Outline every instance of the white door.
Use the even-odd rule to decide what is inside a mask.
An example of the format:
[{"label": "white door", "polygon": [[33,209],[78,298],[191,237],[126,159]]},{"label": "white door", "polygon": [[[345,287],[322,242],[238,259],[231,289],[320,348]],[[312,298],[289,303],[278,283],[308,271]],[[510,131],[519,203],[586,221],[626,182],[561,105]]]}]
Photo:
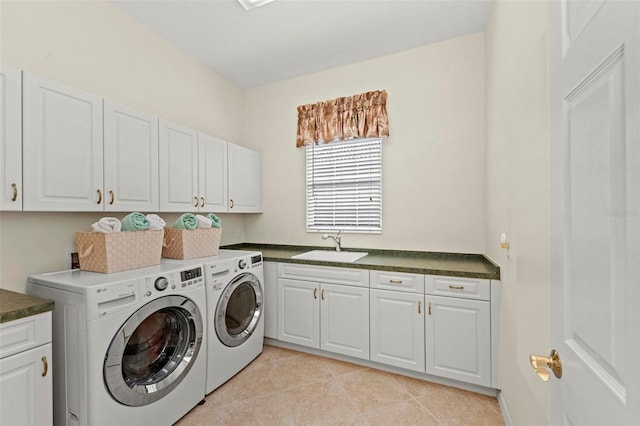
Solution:
[{"label": "white door", "polygon": [[370,298],[371,360],[423,373],[425,372],[425,347],[424,294],[371,289]]},{"label": "white door", "polygon": [[564,370],[560,379],[551,378],[551,420],[553,424],[627,424],[640,424],[640,171],[640,1],[582,1],[567,0],[549,3],[551,182],[551,347],[558,350]]},{"label": "white door", "polygon": [[257,152],[244,147],[229,143],[227,148],[228,162],[228,182],[229,212],[246,213],[254,213],[262,211],[262,163],[261,154]]},{"label": "white door", "polygon": [[39,211],[102,211],[105,198],[103,192],[103,126],[102,99],[96,96],[26,72],[23,72],[23,160],[24,210]]},{"label": "white door", "polygon": [[22,210],[22,126],[21,70],[9,66],[0,64],[0,211],[16,211]]},{"label": "white door", "polygon": [[322,283],[320,291],[320,348],[328,351],[363,359],[369,359],[369,288],[326,284]]},{"label": "white door", "polygon": [[214,212],[218,213],[227,211],[227,143],[220,139],[202,133],[198,133],[199,162],[199,196],[200,200],[199,209],[203,212]]},{"label": "white door", "polygon": [[158,117],[104,99],[104,173],[105,211],[158,211],[158,200]]},{"label": "white door", "polygon": [[169,212],[193,212],[198,211],[199,200],[198,191],[198,149],[197,132],[187,127],[176,124],[160,118],[159,123],[159,175],[160,211]]},{"label": "white door", "polygon": [[319,327],[319,317],[320,319],[318,292],[318,283],[305,281],[285,279],[278,279],[278,340],[315,348],[320,348]]}]

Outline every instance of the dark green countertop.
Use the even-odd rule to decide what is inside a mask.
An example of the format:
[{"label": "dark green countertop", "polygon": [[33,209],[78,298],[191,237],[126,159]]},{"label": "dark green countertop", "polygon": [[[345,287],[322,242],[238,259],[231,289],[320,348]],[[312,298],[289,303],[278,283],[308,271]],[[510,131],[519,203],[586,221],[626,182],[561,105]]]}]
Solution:
[{"label": "dark green countertop", "polygon": [[243,243],[222,247],[226,249],[241,250],[252,250],[262,252],[265,261],[269,261],[333,266],[425,274],[490,279],[500,279],[500,268],[487,257],[481,254],[467,254],[369,249],[363,248],[343,248],[344,251],[363,251],[370,254],[352,263],[333,262],[293,259],[290,257],[312,250],[320,249],[331,250],[327,247],[294,246],[250,243]]},{"label": "dark green countertop", "polygon": [[53,300],[45,299],[19,293],[4,289],[0,289],[0,323],[6,322],[30,316],[54,310],[55,304]]}]

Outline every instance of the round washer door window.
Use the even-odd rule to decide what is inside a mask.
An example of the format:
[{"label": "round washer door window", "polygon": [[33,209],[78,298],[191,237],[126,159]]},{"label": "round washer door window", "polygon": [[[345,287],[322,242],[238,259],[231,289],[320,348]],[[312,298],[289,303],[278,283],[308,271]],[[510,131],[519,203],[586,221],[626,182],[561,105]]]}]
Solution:
[{"label": "round washer door window", "polygon": [[259,279],[251,273],[244,273],[233,279],[226,287],[221,295],[216,308],[214,324],[217,336],[224,345],[231,347],[238,346],[245,342],[252,335],[256,328],[263,310],[263,294]]},{"label": "round washer door window", "polygon": [[196,305],[188,298],[173,295],[160,298],[152,301],[142,307],[129,317],[113,338],[105,357],[104,368],[104,377],[106,386],[114,399],[125,405],[132,406],[147,405],[164,397],[182,381],[193,365],[202,344],[203,324],[201,315]]}]

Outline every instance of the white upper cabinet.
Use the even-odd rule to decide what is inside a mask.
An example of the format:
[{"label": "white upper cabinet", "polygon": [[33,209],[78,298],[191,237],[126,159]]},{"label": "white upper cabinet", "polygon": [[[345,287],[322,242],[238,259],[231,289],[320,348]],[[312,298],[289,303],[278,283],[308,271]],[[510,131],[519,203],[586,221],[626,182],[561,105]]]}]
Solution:
[{"label": "white upper cabinet", "polygon": [[176,124],[161,118],[159,122],[159,175],[160,211],[167,212],[190,212],[197,211],[200,203],[198,183],[198,136],[196,131],[187,127]]},{"label": "white upper cabinet", "polygon": [[24,210],[39,211],[102,211],[104,199],[103,188],[103,140],[102,99],[96,96],[29,73],[23,72],[23,157],[24,179]]},{"label": "white upper cabinet", "polygon": [[199,161],[199,207],[200,211],[209,212],[227,212],[227,189],[227,142],[217,138],[202,133],[198,133],[198,139]]},{"label": "white upper cabinet", "polygon": [[10,66],[0,64],[0,211],[11,211],[22,210],[22,150],[21,105],[21,71]]},{"label": "white upper cabinet", "polygon": [[104,104],[104,184],[105,198],[104,211],[157,211],[159,206],[158,197],[158,117],[138,111],[105,99]]},{"label": "white upper cabinet", "polygon": [[241,146],[230,143],[228,145],[228,170],[229,182],[228,186],[229,206],[229,212],[246,213],[253,213],[262,212],[262,159],[260,153]]}]

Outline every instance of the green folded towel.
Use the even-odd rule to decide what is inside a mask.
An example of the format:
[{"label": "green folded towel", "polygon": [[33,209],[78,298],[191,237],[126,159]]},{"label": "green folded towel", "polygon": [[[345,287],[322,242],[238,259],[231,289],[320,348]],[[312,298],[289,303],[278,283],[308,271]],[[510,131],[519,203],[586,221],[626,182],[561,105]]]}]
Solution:
[{"label": "green folded towel", "polygon": [[208,213],[208,218],[211,220],[213,229],[214,228],[221,228],[221,220],[215,214],[211,213],[209,215]]},{"label": "green folded towel", "polygon": [[150,224],[148,219],[141,213],[137,212],[133,212],[125,216],[121,221],[122,227],[122,231],[141,231],[149,229]]},{"label": "green folded towel", "polygon": [[188,213],[184,213],[186,214],[181,215],[175,223],[173,228],[180,229],[192,230],[198,228],[198,223],[196,218],[194,214]]}]

